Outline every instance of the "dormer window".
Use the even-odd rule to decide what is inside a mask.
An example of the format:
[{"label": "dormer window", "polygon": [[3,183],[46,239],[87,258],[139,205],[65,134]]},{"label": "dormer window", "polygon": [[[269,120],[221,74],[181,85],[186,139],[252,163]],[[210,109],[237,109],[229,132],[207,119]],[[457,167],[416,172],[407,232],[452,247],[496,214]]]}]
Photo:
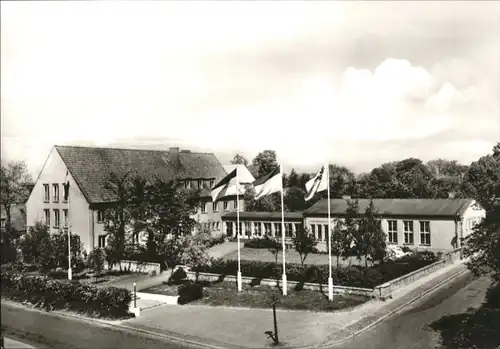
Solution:
[{"label": "dormer window", "polygon": [[203,180],[198,180],[198,188],[202,188],[203,186]]},{"label": "dormer window", "polygon": [[185,183],[185,187],[186,189],[190,189],[191,185],[190,187],[190,182],[188,179]]},{"label": "dormer window", "polygon": [[210,188],[212,188],[214,186],[215,182],[214,178],[213,180],[212,178],[210,181]]}]

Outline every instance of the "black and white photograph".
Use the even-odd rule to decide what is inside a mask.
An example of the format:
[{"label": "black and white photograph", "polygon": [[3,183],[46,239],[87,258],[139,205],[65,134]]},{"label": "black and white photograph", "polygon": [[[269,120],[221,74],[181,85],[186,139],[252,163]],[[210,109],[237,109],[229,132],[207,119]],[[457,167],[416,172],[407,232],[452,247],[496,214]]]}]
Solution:
[{"label": "black and white photograph", "polygon": [[0,1],[1,172],[0,181],[1,289],[1,349],[61,349],[263,349],[268,348],[329,349],[500,349],[500,1],[194,0],[4,1]]}]

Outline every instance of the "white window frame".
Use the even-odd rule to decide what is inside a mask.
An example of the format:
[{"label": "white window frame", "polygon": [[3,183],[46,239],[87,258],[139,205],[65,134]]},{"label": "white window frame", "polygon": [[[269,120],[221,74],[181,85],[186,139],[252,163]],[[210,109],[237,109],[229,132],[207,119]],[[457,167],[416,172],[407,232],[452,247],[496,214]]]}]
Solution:
[{"label": "white window frame", "polygon": [[389,220],[387,221],[388,225],[388,243],[391,244],[398,244],[398,221],[396,220]]},{"label": "white window frame", "polygon": [[105,219],[105,209],[98,209],[97,212],[97,222],[99,223],[103,223]]},{"label": "white window frame", "polygon": [[276,223],[275,221],[274,225],[275,231],[275,236],[277,237],[281,237],[282,235],[282,223]]},{"label": "white window frame", "polygon": [[100,248],[104,248],[106,245],[106,236],[108,235],[98,235],[98,247]]},{"label": "white window frame", "polygon": [[44,193],[43,202],[46,203],[50,202],[50,185],[48,184],[43,184],[44,189]]},{"label": "white window frame", "polygon": [[251,236],[252,234],[252,222],[244,222],[245,235],[247,236]]},{"label": "white window frame", "polygon": [[260,237],[261,235],[262,237],[262,223],[260,222],[254,222],[254,234]]},{"label": "white window frame", "polygon": [[68,209],[63,209],[63,219],[64,219],[63,223],[65,228],[68,227],[68,213],[69,213]]},{"label": "white window frame", "polygon": [[[404,236],[404,244],[411,245],[415,244],[414,243],[414,222],[410,220],[405,220],[404,222],[403,220]],[[411,236],[411,240],[410,238]]]},{"label": "white window frame", "polygon": [[228,211],[229,209],[229,201],[223,201],[223,209],[224,211]]},{"label": "white window frame", "polygon": [[218,204],[220,203],[216,202],[213,202],[212,206],[213,212],[218,212],[218,207],[219,205]]},{"label": "white window frame", "polygon": [[50,227],[50,222],[51,218],[50,209],[44,209],[45,225],[49,227]]},{"label": "white window frame", "polygon": [[59,184],[55,183],[53,185],[53,195],[52,202],[57,203],[58,203],[60,198],[59,195]]},{"label": "white window frame", "polygon": [[53,209],[54,213],[54,223],[53,227],[55,228],[59,228],[60,226],[60,210],[58,209]]},{"label": "white window frame", "polygon": [[234,201],[233,199],[233,206],[234,204],[233,209],[236,210],[238,206],[238,204],[236,198]]},{"label": "white window frame", "polygon": [[285,223],[285,237],[292,238],[293,236],[293,223]]},{"label": "white window frame", "polygon": [[201,213],[205,214],[206,212],[207,214],[207,204],[208,203],[204,202],[202,203],[201,203],[200,207]]},{"label": "white window frame", "polygon": [[272,223],[268,222],[264,222],[264,234],[268,236],[272,236]]},{"label": "white window frame", "polygon": [[[420,229],[420,245],[425,246],[431,246],[431,234],[430,221],[419,221]],[[426,239],[423,238],[428,237],[428,243],[427,243]],[[428,229],[426,230],[425,228],[427,227]]]},{"label": "white window frame", "polygon": [[322,225],[320,224],[317,225],[318,239],[319,241],[323,241]]}]

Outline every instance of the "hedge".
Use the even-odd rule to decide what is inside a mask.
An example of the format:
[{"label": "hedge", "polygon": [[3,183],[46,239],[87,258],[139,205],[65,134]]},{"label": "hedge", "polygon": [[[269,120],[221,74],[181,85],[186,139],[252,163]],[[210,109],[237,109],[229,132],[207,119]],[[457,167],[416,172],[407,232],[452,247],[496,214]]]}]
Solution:
[{"label": "hedge", "polygon": [[178,292],[179,297],[178,298],[178,304],[182,305],[201,298],[203,297],[203,288],[201,284],[195,283],[188,283],[179,287]]},{"label": "hedge", "polygon": [[[366,268],[361,266],[356,266],[336,268],[332,268],[332,276],[334,285],[367,288],[373,288],[379,285],[434,263],[437,259],[433,253],[422,252],[411,256],[406,256],[395,261],[391,261],[381,264]],[[328,284],[328,265],[302,265],[294,263],[287,263],[286,267],[287,279],[291,281]],[[241,260],[241,271],[243,276],[258,278],[274,278],[281,275],[282,266],[272,262],[252,261],[247,261]],[[193,268],[193,271],[204,272],[226,275],[236,275],[237,271],[237,260],[232,260],[214,259],[210,265],[197,268]]]},{"label": "hedge", "polygon": [[132,299],[131,292],[127,289],[111,287],[105,288],[99,288],[89,285],[81,284],[76,281],[58,280],[43,276],[30,276],[9,272],[2,272],[1,281],[2,297],[16,301],[23,302],[28,302],[40,308],[48,310],[63,309],[67,309],[78,312],[90,313],[98,316],[115,317],[122,317],[127,315],[130,303]]}]

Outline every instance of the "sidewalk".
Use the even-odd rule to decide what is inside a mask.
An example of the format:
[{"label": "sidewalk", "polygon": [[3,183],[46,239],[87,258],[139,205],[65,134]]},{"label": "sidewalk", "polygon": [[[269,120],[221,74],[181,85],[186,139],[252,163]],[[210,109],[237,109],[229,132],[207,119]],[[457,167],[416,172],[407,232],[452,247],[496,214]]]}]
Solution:
[{"label": "sidewalk", "polygon": [[4,347],[1,348],[10,349],[29,349],[34,348],[32,349],[36,348],[32,346],[25,343],[20,342],[6,337],[3,337],[3,343]]},{"label": "sidewalk", "polygon": [[[271,340],[263,333],[273,329],[272,309],[248,309],[202,306],[179,306],[165,305],[150,309],[141,314],[139,318],[123,321],[121,325],[162,334],[187,338],[217,347],[246,348],[265,348],[271,346]],[[466,269],[464,265],[459,263],[447,266],[433,274],[429,275],[398,291],[392,299],[386,301],[372,300],[358,307],[348,310],[330,313],[316,313],[304,311],[287,311],[278,309],[277,313],[280,342],[289,347],[300,348],[309,348],[321,346],[331,346],[342,340],[350,337],[355,333],[376,321],[386,316],[403,305],[427,292],[452,276]]]}]

